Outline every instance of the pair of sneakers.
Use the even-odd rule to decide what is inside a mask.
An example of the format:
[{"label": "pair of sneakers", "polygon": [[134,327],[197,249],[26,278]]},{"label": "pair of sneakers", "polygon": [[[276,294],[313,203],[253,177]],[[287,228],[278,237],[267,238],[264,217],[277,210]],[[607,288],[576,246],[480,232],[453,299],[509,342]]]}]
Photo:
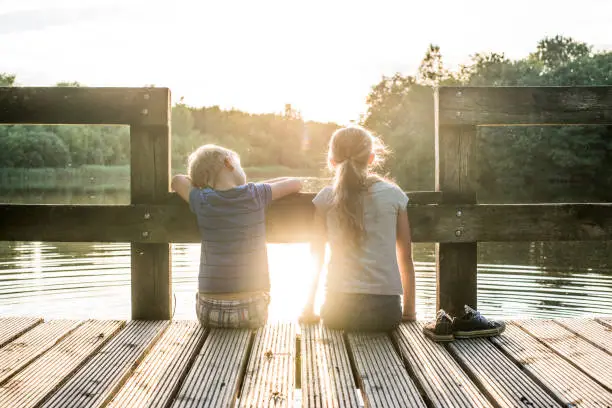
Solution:
[{"label": "pair of sneakers", "polygon": [[439,310],[437,314],[436,320],[428,323],[423,327],[423,333],[428,337],[437,342],[448,342],[458,338],[470,338],[495,336],[501,334],[505,329],[505,322],[499,321],[489,320],[476,310],[466,305],[464,305],[465,312],[463,316],[455,318],[446,313],[444,310]]}]

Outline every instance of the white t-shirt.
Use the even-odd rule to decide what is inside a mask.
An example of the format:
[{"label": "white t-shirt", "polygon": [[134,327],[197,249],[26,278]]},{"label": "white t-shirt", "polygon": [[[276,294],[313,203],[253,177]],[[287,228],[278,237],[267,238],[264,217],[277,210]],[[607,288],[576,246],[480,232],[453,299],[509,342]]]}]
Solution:
[{"label": "white t-shirt", "polygon": [[396,242],[397,220],[399,211],[405,211],[408,201],[406,194],[395,184],[383,180],[373,183],[364,197],[364,224],[365,232],[362,251],[357,251],[344,244],[345,240],[339,228],[335,211],[332,206],[332,187],[326,187],[318,193],[313,202],[318,212],[323,213],[326,219],[328,240],[331,248],[331,257],[328,267],[327,290],[331,292],[384,295],[402,295],[401,279],[396,254]]}]

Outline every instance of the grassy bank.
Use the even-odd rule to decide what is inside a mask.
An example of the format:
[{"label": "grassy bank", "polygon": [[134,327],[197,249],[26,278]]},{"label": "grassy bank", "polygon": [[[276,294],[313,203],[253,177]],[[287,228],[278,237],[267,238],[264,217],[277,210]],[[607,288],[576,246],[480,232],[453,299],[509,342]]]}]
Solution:
[{"label": "grassy bank", "polygon": [[[75,190],[92,192],[115,191],[129,191],[130,185],[130,166],[83,166],[78,168],[0,168],[0,189],[4,192],[50,191]],[[318,177],[322,172],[317,169],[294,169],[282,166],[265,166],[244,168],[250,180],[260,180],[282,176],[303,177]],[[184,172],[184,169],[177,169],[173,174]]]}]

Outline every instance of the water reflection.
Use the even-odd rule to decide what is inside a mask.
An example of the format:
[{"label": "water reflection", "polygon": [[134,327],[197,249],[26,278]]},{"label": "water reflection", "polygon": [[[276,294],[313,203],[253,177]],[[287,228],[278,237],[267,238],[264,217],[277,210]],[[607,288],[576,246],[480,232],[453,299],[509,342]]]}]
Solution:
[{"label": "water reflection", "polygon": [[[530,243],[506,244],[491,243],[479,244],[478,289],[479,306],[486,314],[496,317],[547,317],[580,316],[591,314],[612,314],[612,242]],[[0,315],[28,315],[70,318],[130,318],[130,248],[128,243],[70,243],[0,242]],[[268,248],[272,287],[271,320],[291,320],[297,317],[304,302],[311,272],[309,252],[306,244],[270,244]],[[172,246],[173,258],[173,290],[176,302],[175,318],[195,319],[194,303],[199,259],[199,244],[177,244]],[[416,244],[414,248],[417,288],[417,310],[420,317],[429,318],[434,315],[436,283],[433,244]],[[0,197],[0,202],[83,204],[127,204],[127,192],[96,194],[72,191],[69,195],[64,192],[28,193],[21,196]],[[323,301],[321,292],[318,297],[319,304]]]},{"label": "water reflection", "polygon": [[[29,315],[71,318],[130,318],[130,257],[129,244],[95,243],[75,243],[3,242],[0,246],[0,315]],[[603,268],[577,271],[575,267],[562,267],[514,264],[480,263],[478,280],[479,306],[485,313],[499,317],[556,317],[595,314],[612,314],[612,272]],[[297,317],[304,302],[311,271],[307,244],[270,244],[269,248],[270,270],[272,282],[272,298],[270,317],[274,320],[291,320]],[[197,271],[199,259],[199,246],[195,244],[173,244],[173,291],[176,299],[175,318],[195,319],[193,294],[197,285]],[[417,309],[421,317],[430,318],[435,311],[435,269],[433,245],[417,243],[415,250],[417,285]],[[516,248],[498,244],[484,244],[481,253],[512,253]],[[323,300],[321,292],[318,297],[319,304]],[[522,255],[515,252],[515,259]]]}]

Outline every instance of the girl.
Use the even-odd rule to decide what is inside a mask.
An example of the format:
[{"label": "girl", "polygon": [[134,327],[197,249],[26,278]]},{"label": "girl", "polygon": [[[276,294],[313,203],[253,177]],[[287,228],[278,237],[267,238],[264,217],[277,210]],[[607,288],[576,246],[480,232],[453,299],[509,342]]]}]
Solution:
[{"label": "girl", "polygon": [[188,175],[178,175],[172,178],[172,188],[190,205],[191,211],[196,214],[202,240],[200,266],[198,278],[199,289],[196,295],[196,310],[199,321],[205,327],[257,328],[263,325],[267,320],[270,284],[269,280],[265,230],[265,209],[271,201],[299,191],[302,183],[297,179],[277,179],[259,183],[248,183],[237,153],[219,146],[205,144],[191,154],[188,161]]},{"label": "girl", "polygon": [[[316,274],[301,321],[316,319],[313,308],[320,270],[323,264],[326,240],[330,243],[331,256],[328,268],[326,299],[321,313],[324,323],[331,328],[350,330],[365,330],[386,331],[394,328],[403,320],[415,320],[415,281],[412,257],[410,229],[406,209],[408,197],[397,185],[373,174],[370,170],[380,157],[375,153],[382,151],[382,146],[376,138],[362,128],[353,126],[337,130],[330,140],[328,156],[329,167],[335,172],[333,186],[322,189],[313,200],[315,207],[315,232],[311,250],[316,262]],[[403,294],[403,309],[399,296]]]}]

